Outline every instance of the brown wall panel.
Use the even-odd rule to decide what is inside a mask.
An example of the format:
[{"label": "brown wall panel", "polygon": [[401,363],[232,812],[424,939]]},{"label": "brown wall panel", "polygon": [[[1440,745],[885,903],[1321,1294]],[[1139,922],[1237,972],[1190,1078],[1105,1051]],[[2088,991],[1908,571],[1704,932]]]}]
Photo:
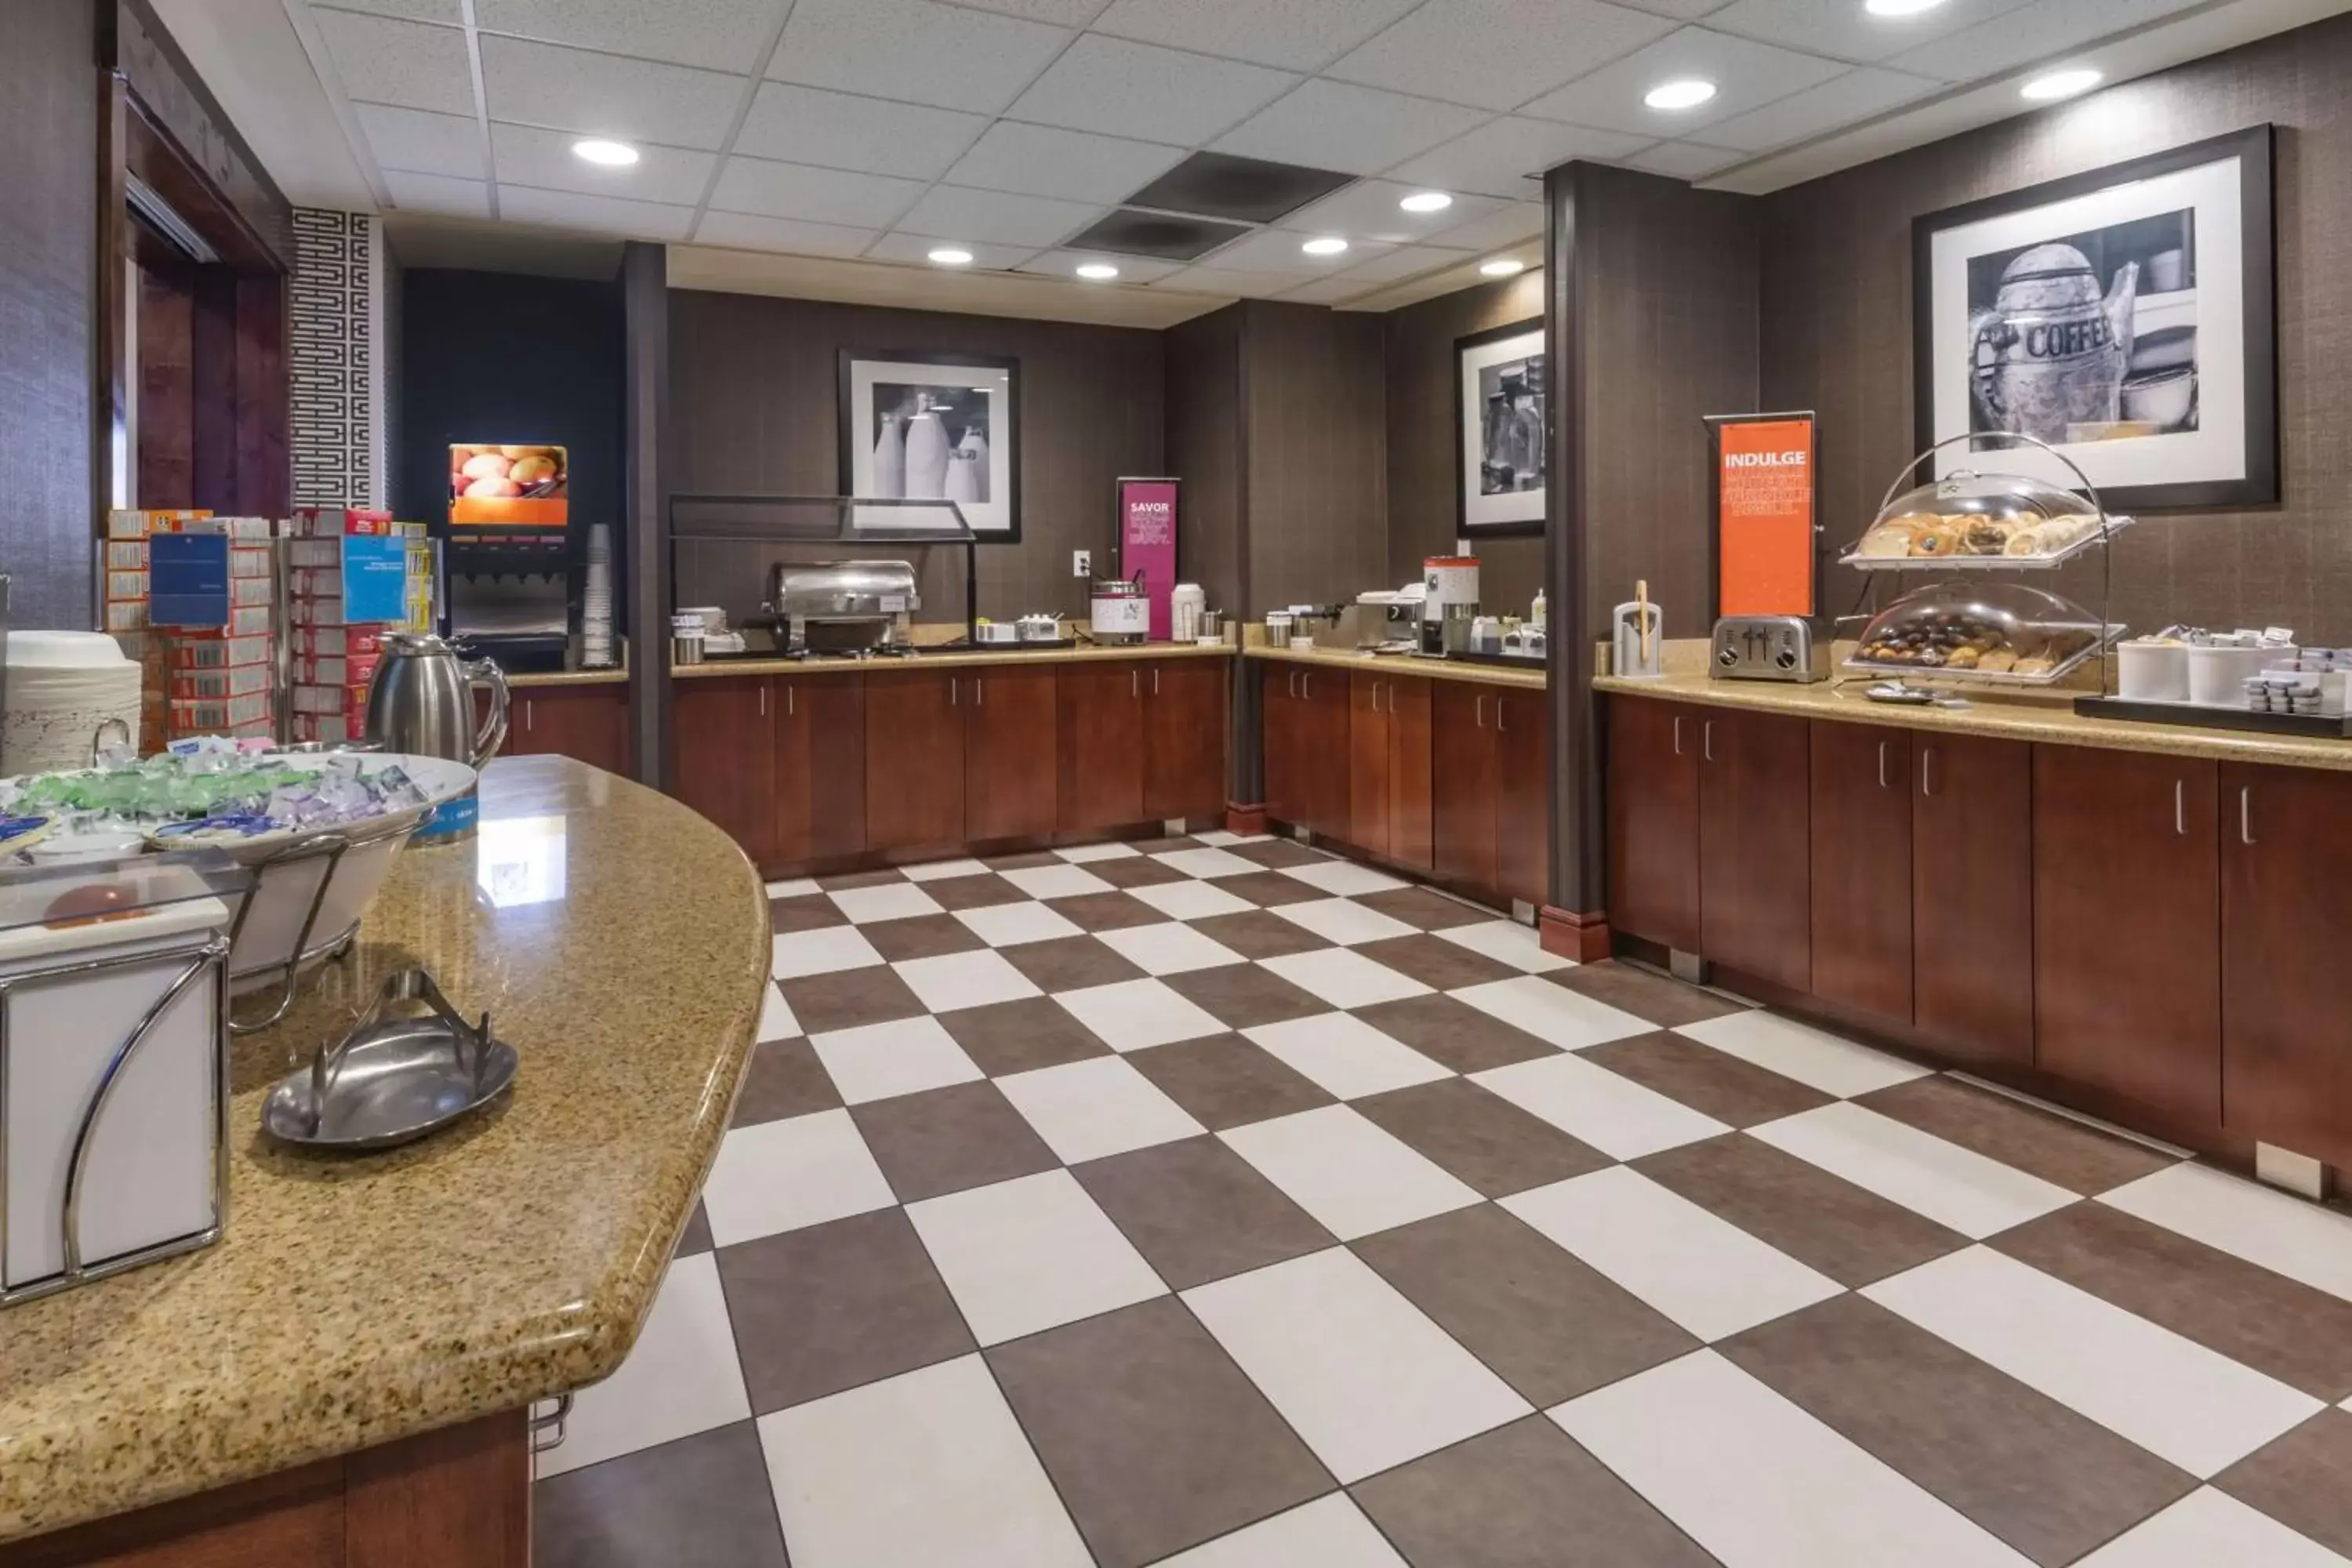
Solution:
[{"label": "brown wall panel", "polygon": [[1388,585],[1384,321],[1381,316],[1271,301],[1248,301],[1242,347],[1244,380],[1249,616],[1288,603],[1350,600],[1367,587]]},{"label": "brown wall panel", "polygon": [[1240,333],[1244,309],[1237,304],[1183,322],[1165,331],[1167,472],[1181,477],[1179,570],[1202,586],[1209,606],[1234,612],[1244,602]]}]

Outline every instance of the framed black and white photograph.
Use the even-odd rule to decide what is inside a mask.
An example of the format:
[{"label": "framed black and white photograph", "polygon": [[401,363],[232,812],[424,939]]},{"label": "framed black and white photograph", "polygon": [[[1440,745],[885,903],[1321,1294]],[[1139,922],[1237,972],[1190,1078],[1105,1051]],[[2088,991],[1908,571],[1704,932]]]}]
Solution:
[{"label": "framed black and white photograph", "polygon": [[[872,353],[845,350],[839,354],[840,460],[845,494],[858,498],[955,500],[971,530],[982,539],[1008,542],[1019,539],[1017,395],[1019,362],[1011,358],[940,353]],[[878,507],[856,509],[859,527],[904,529],[922,526],[919,510]]]},{"label": "framed black and white photograph", "polygon": [[[1963,435],[2007,432],[2049,443],[2081,466],[2113,510],[2232,507],[2278,500],[2271,126],[2263,126],[1915,218],[1913,230],[1916,405],[1919,446]],[[2003,449],[2000,468],[2071,484],[2077,482],[2049,455],[2020,447]],[[1941,457],[1940,468],[1987,466],[1958,447]]]},{"label": "framed black and white photograph", "polygon": [[1548,479],[1547,406],[1547,362],[1541,321],[1514,323],[1455,340],[1457,368],[1459,533],[1464,536],[1542,531]]}]

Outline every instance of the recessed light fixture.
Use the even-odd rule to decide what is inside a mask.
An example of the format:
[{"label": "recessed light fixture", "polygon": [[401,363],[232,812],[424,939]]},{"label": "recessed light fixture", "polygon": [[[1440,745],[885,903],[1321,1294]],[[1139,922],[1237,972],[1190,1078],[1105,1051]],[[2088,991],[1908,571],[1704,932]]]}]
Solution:
[{"label": "recessed light fixture", "polygon": [[1696,107],[1716,97],[1717,89],[1713,82],[1698,79],[1679,79],[1660,84],[1645,94],[1644,101],[1650,108],[1665,110],[1679,110]]},{"label": "recessed light fixture", "polygon": [[2094,68],[2081,68],[2055,71],[2029,80],[2021,88],[2021,95],[2030,100],[2047,100],[2073,96],[2094,87],[2103,79],[2103,73]]},{"label": "recessed light fixture", "polygon": [[1526,263],[1517,259],[1505,258],[1489,260],[1481,264],[1478,269],[1482,275],[1492,278],[1501,278],[1514,276],[1525,270]]},{"label": "recessed light fixture", "polygon": [[1099,262],[1088,262],[1078,265],[1075,269],[1076,276],[1085,279],[1099,281],[1114,279],[1119,276],[1119,268],[1110,264]]},{"label": "recessed light fixture", "polygon": [[1301,247],[1302,252],[1311,256],[1321,257],[1335,256],[1348,251],[1349,242],[1343,238],[1333,237],[1324,237],[1306,240]]},{"label": "recessed light fixture", "polygon": [[575,155],[587,162],[604,166],[619,167],[633,165],[639,162],[640,153],[635,147],[614,141],[599,139],[585,139],[574,142],[572,149]]},{"label": "recessed light fixture", "polygon": [[1895,18],[1913,16],[1937,8],[1944,4],[1946,0],[1865,0],[1864,9],[1871,15],[1882,17]]},{"label": "recessed light fixture", "polygon": [[1435,213],[1452,206],[1454,198],[1447,193],[1436,191],[1425,191],[1410,194],[1400,200],[1399,206],[1405,211],[1418,214]]},{"label": "recessed light fixture", "polygon": [[958,247],[941,247],[928,251],[928,259],[936,264],[948,267],[959,267],[971,265],[975,258],[970,250]]}]

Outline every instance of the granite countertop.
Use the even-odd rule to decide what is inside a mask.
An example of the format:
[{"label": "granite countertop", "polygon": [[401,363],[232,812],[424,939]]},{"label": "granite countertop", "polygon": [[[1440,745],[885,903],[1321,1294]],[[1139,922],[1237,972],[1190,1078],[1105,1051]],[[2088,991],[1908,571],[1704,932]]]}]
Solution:
[{"label": "granite countertop", "polygon": [[[190,1256],[0,1311],[0,1541],[67,1526],[524,1405],[608,1376],[633,1344],[726,1124],[756,1027],[772,952],[762,884],[726,835],[668,797],[565,758],[500,759],[484,771],[480,837],[467,843],[403,851],[348,960],[311,978],[286,1023],[234,1040],[230,1214],[224,1241]],[[362,1008],[388,970],[424,962],[462,1011],[485,1010],[521,1058],[513,1093],[484,1114],[405,1149],[370,1157],[319,1157],[266,1143],[257,1126],[267,1086]]]},{"label": "granite countertop", "polygon": [[1248,658],[1354,671],[1360,670],[1533,689],[1547,689],[1549,678],[1541,668],[1519,669],[1407,654],[1377,656],[1335,649],[1298,652],[1284,647],[1255,644],[1244,650]]},{"label": "granite countertop", "polygon": [[723,658],[694,665],[672,667],[673,678],[682,679],[730,676],[789,675],[804,676],[880,672],[915,668],[985,668],[1028,665],[1163,658],[1221,658],[1235,652],[1230,644],[1196,645],[1159,642],[1123,646],[1045,648],[994,652],[943,651],[876,658],[821,658],[808,659]]}]

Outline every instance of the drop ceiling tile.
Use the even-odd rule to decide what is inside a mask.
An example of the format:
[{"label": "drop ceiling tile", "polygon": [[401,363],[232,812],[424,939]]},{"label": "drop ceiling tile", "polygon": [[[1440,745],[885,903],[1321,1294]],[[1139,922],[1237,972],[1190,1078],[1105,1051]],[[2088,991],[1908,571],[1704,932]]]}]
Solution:
[{"label": "drop ceiling tile", "polygon": [[333,0],[331,6],[323,5],[320,7],[461,26],[463,21],[460,0]]},{"label": "drop ceiling tile", "polygon": [[1113,0],[1093,24],[1095,31],[1137,40],[1297,70],[1314,70],[1365,41],[1406,13],[1418,0]]},{"label": "drop ceiling tile", "polygon": [[494,120],[625,140],[703,150],[722,148],[743,94],[743,79],[717,73],[495,36],[479,38],[488,115]]},{"label": "drop ceiling tile", "polygon": [[1375,179],[1358,182],[1280,220],[1284,227],[1304,232],[1338,234],[1343,237],[1402,244],[1426,239],[1473,220],[1502,212],[1510,205],[1499,199],[1470,194],[1455,194],[1452,205],[1433,214],[1403,211],[1399,201],[1423,187]]},{"label": "drop ceiling tile", "polygon": [[484,178],[480,130],[474,116],[437,113],[362,102],[352,105],[378,168],[478,180]]},{"label": "drop ceiling tile", "polygon": [[1081,264],[1102,263],[1118,268],[1118,282],[1132,284],[1149,283],[1165,279],[1181,269],[1179,264],[1106,252],[1057,248],[1039,255],[1020,265],[1020,271],[1068,279],[1075,276],[1075,268]]},{"label": "drop ceiling tile", "polygon": [[[1709,28],[1864,63],[1881,61],[2014,10],[2028,0],[1946,0],[1932,8],[1908,16],[1885,17],[1873,15],[1853,0],[1737,0],[1706,18]],[[1972,61],[1958,57],[1945,69],[1927,73],[1948,78],[1976,74]]]},{"label": "drop ceiling tile", "polygon": [[743,71],[766,42],[784,11],[778,0],[475,0],[476,24],[482,30],[596,49],[614,54],[721,70]]},{"label": "drop ceiling tile", "polygon": [[1286,291],[1276,297],[1287,302],[1336,305],[1375,290],[1376,285],[1344,277],[1316,279]]},{"label": "drop ceiling tile", "polygon": [[1307,255],[1300,247],[1309,237],[1286,229],[1262,229],[1202,258],[1202,267],[1245,271],[1288,272],[1300,277],[1335,274],[1391,251],[1395,247],[1375,242],[1351,242],[1349,249],[1335,256]]},{"label": "drop ceiling tile", "polygon": [[925,189],[920,182],[737,156],[728,159],[711,196],[710,206],[729,211],[845,226],[888,228]]},{"label": "drop ceiling tile", "polygon": [[346,96],[354,100],[388,103],[408,108],[466,115],[475,113],[470,66],[462,31],[335,10],[320,10],[314,16]]},{"label": "drop ceiling tile", "polygon": [[1176,263],[1189,262],[1252,232],[1247,225],[1121,207],[1114,209],[1066,243],[1072,250],[1100,250],[1111,254],[1149,258]]},{"label": "drop ceiling tile", "polygon": [[554,192],[501,184],[499,189],[500,216],[505,219],[649,240],[683,241],[695,214],[693,207],[567,192]]},{"label": "drop ceiling tile", "polygon": [[1300,286],[1303,280],[1296,272],[1246,271],[1196,266],[1176,272],[1152,287],[1186,292],[1251,298],[1271,298]]},{"label": "drop ceiling tile", "polygon": [[1629,166],[1646,172],[1687,181],[1699,179],[1743,160],[1745,154],[1737,151],[1694,142],[1668,141],[1622,161]]},{"label": "drop ceiling tile", "polygon": [[2198,0],[2035,0],[2031,4],[1951,35],[1943,40],[1908,49],[1885,62],[1895,68],[1948,80],[1977,79],[2051,58],[2054,54],[2191,7]]},{"label": "drop ceiling tile", "polygon": [[1595,0],[1428,0],[1424,5],[1325,69],[1325,76],[1505,110],[1671,32],[1673,21]]},{"label": "drop ceiling tile", "polygon": [[732,150],[755,156],[930,181],[943,174],[990,124],[984,116],[923,107],[770,81],[761,86]]},{"label": "drop ceiling tile", "polygon": [[1621,4],[1643,11],[1684,21],[1691,21],[1710,16],[1723,6],[1727,0],[1616,0]]},{"label": "drop ceiling tile", "polygon": [[929,252],[946,242],[954,244],[972,253],[973,262],[954,270],[966,271],[979,269],[1011,270],[1038,253],[1034,246],[982,243],[954,236],[933,236],[898,231],[880,237],[866,253],[871,258],[937,268],[929,259]]},{"label": "drop ceiling tile", "polygon": [[1828,82],[1706,128],[1706,140],[1748,153],[1788,146],[1860,121],[1941,89],[1944,85],[1929,79],[1873,67],[1858,68]]},{"label": "drop ceiling tile", "polygon": [[485,217],[489,216],[487,183],[404,171],[388,170],[383,172],[385,185],[395,208],[402,211]]},{"label": "drop ceiling tile", "polygon": [[1654,136],[1592,129],[1519,117],[1502,117],[1387,172],[1390,179],[1419,185],[1525,200],[1540,197],[1542,171],[1574,158],[1613,159],[1623,157],[1657,139]]},{"label": "drop ceiling tile", "polygon": [[951,184],[1098,203],[1116,203],[1155,178],[1185,155],[1181,149],[1098,134],[1088,134],[1000,120],[992,124],[944,177]]},{"label": "drop ceiling tile", "polygon": [[[1842,63],[1696,27],[1686,27],[1525,107],[1525,113],[1589,126],[1659,137],[1681,137],[1830,79],[1847,68]],[[1645,93],[1664,81],[1695,77],[1717,84],[1717,96],[1694,109],[1677,110],[1653,110],[1643,101]]]},{"label": "drop ceiling tile", "polygon": [[1207,142],[1270,102],[1297,79],[1291,75],[1256,66],[1217,59],[1088,34],[1071,46],[1013,104],[1012,116],[1025,121],[1192,146]]},{"label": "drop ceiling tile", "polygon": [[872,229],[718,211],[707,211],[693,237],[699,244],[835,258],[860,258],[880,235]]},{"label": "drop ceiling tile", "polygon": [[1423,245],[1409,245],[1376,255],[1349,268],[1344,276],[1364,286],[1385,285],[1447,267],[1461,265],[1477,258],[1472,251]]},{"label": "drop ceiling tile", "polygon": [[1368,174],[1385,168],[1461,134],[1489,118],[1484,110],[1318,79],[1305,82],[1213,143],[1214,151],[1349,173]]},{"label": "drop ceiling tile", "polygon": [[985,10],[1068,27],[1084,27],[1103,10],[1106,0],[962,0],[966,4]]},{"label": "drop ceiling tile", "polygon": [[768,74],[775,79],[922,104],[987,113],[1002,110],[1062,48],[1070,36],[1066,30],[1024,19],[923,0],[797,0]]},{"label": "drop ceiling tile", "polygon": [[1540,202],[1506,203],[1495,212],[1444,229],[1433,237],[1439,244],[1481,250],[1507,246],[1543,235],[1546,224],[1545,210]]},{"label": "drop ceiling tile", "polygon": [[895,226],[908,232],[950,238],[1041,247],[1063,241],[1103,215],[1101,206],[1038,196],[979,191],[948,186],[934,186]]},{"label": "drop ceiling tile", "polygon": [[493,162],[498,181],[547,189],[691,206],[698,203],[709,183],[716,154],[649,144],[641,147],[637,163],[617,168],[591,163],[572,153],[573,134],[493,121],[490,128]]}]

